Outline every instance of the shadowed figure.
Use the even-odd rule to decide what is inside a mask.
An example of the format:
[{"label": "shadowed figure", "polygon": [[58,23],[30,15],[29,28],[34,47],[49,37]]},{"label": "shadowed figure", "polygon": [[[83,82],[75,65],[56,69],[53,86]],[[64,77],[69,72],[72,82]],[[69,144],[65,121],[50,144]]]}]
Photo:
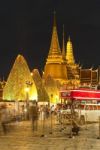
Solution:
[{"label": "shadowed figure", "polygon": [[4,134],[8,133],[7,132],[6,124],[8,120],[8,113],[6,104],[4,104],[0,106],[0,123]]},{"label": "shadowed figure", "polygon": [[32,104],[29,108],[29,116],[32,122],[32,127],[33,131],[37,130],[38,126],[38,108],[36,100],[35,102],[34,100]]},{"label": "shadowed figure", "polygon": [[72,126],[73,125],[72,129],[73,135],[78,135],[80,129],[78,125],[74,122],[73,122]]}]

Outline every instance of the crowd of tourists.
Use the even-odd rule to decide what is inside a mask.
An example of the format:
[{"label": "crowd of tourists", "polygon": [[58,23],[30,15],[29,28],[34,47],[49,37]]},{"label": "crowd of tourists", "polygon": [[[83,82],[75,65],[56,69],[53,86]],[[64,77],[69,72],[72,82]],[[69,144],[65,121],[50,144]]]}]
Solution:
[{"label": "crowd of tourists", "polygon": [[0,131],[2,127],[3,132],[6,134],[7,130],[7,125],[10,123],[18,121],[26,120],[30,120],[32,123],[32,128],[33,130],[37,130],[38,119],[39,120],[44,120],[49,118],[51,114],[57,114],[57,112],[59,108],[58,106],[58,108],[53,105],[51,107],[48,105],[38,105],[36,101],[33,101],[28,107],[28,108],[23,105],[20,106],[19,109],[16,109],[14,105],[10,104],[8,104],[4,103],[0,104]]},{"label": "crowd of tourists", "polygon": [[20,108],[21,109],[17,110],[10,104],[8,105],[5,103],[1,104],[0,107],[0,131],[2,128],[3,133],[7,134],[7,125],[10,123],[18,121],[26,120],[31,121],[32,127],[32,129],[33,131],[38,130],[38,122],[39,120],[43,121],[50,118],[52,116],[56,116],[56,118],[60,123],[60,117],[62,110],[67,109],[65,104],[64,106],[63,104],[63,106],[59,104],[57,105],[50,105],[52,106],[46,105],[38,105],[36,101],[34,101],[29,105],[28,106],[28,107],[23,106],[25,105],[20,106]]}]

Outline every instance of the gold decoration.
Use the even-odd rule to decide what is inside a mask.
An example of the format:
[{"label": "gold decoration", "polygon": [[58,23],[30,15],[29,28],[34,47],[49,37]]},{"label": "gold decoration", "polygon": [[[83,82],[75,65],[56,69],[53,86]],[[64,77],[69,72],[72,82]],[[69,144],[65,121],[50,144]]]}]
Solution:
[{"label": "gold decoration", "polygon": [[[27,96],[28,93],[28,99],[31,100],[37,100],[37,92],[36,87],[33,80],[28,66],[26,61],[22,55],[18,55],[16,59],[9,75],[5,86],[3,92],[3,99],[6,100],[18,100],[16,101],[22,100],[26,100]],[[27,91],[25,90],[28,86],[29,90]],[[32,84],[27,84],[30,83]]]}]

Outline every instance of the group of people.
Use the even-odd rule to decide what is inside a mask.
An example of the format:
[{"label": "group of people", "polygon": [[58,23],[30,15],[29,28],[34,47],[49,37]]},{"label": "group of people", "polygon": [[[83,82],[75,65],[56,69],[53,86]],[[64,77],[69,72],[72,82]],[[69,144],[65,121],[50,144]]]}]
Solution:
[{"label": "group of people", "polygon": [[[34,102],[31,102],[27,111],[25,111],[25,107],[21,107],[21,114],[19,111],[19,115],[22,116],[22,118],[22,119],[25,118],[26,115],[27,117],[28,114],[28,118],[26,118],[27,119],[31,121],[32,125],[32,127],[33,131],[38,130],[38,120],[42,121],[40,122],[45,122],[45,120],[49,118],[52,114],[57,115],[57,120],[59,120],[60,116],[59,118],[61,111],[61,109],[65,109],[60,105],[55,105],[57,106],[51,105],[53,106],[45,105],[38,105],[36,101],[32,101]],[[2,128],[2,131],[6,134],[7,130],[6,126],[8,122],[9,123],[11,117],[15,115],[16,115],[18,114],[13,111],[12,110],[11,112],[11,107],[9,107],[10,109],[8,109],[8,106],[4,103],[5,104],[0,105],[0,128]],[[25,116],[23,118],[23,115],[25,115]],[[14,120],[17,121],[19,120]]]},{"label": "group of people", "polygon": [[11,122],[13,120],[11,119],[15,117],[15,121],[18,121],[18,116],[22,117],[20,119],[20,120],[24,118],[24,120],[28,120],[27,119],[31,121],[32,123],[32,127],[33,131],[36,130],[37,130],[38,126],[38,120],[42,120],[42,121],[48,118],[50,114],[50,107],[47,105],[41,105],[39,106],[36,101],[32,101],[34,102],[30,103],[28,110],[26,111],[25,107],[20,107],[21,111],[17,112],[16,112],[15,108],[14,110],[12,105],[11,108],[9,103],[8,105],[5,103],[0,104],[0,133],[2,130],[5,135],[7,132],[7,124]]},{"label": "group of people", "polygon": [[49,117],[50,113],[50,109],[48,105],[44,105],[46,106],[42,105],[38,106],[36,101],[34,101],[29,108],[29,118],[32,122],[32,128],[33,130],[37,130],[38,126],[38,120],[39,120],[43,121]]},{"label": "group of people", "polygon": [[0,106],[0,133],[2,130],[5,135],[7,132],[7,125],[12,122],[17,121],[18,121],[18,113],[15,108],[14,105],[13,105],[9,103],[8,104],[6,103],[1,103]]}]

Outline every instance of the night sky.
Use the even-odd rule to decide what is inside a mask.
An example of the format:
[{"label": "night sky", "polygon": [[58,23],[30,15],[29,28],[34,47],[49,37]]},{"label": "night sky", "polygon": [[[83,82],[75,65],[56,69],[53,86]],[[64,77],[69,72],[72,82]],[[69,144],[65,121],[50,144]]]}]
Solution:
[{"label": "night sky", "polygon": [[6,80],[9,74],[9,73],[18,54],[22,54],[25,58],[31,71],[33,68],[37,68],[41,71],[43,70],[50,46],[52,30],[53,20],[53,15],[54,9],[56,12],[57,27],[59,38],[60,45],[62,48],[62,35],[63,23],[65,27],[65,43],[70,35],[73,46],[74,54],[76,62],[81,64],[84,68],[90,67],[97,68],[100,64],[100,25],[100,0],[4,0],[0,2],[0,76],[2,79],[3,75]]}]

